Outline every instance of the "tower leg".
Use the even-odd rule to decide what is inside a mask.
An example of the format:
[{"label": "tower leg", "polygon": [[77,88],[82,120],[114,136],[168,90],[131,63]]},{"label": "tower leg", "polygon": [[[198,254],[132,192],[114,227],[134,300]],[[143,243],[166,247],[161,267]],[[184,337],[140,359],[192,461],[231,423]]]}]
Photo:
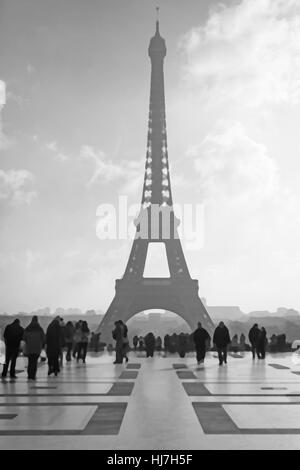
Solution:
[{"label": "tower leg", "polygon": [[112,332],[115,327],[114,323],[118,320],[127,321],[128,318],[130,318],[130,301],[126,294],[121,294],[116,292],[116,293],[102,321],[97,330],[100,334],[101,332],[100,341],[109,344],[113,344],[114,341],[112,336]]}]

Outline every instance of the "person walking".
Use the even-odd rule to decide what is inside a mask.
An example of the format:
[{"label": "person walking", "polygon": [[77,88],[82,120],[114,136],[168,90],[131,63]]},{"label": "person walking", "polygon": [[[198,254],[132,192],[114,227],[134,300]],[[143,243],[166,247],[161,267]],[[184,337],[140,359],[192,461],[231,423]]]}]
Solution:
[{"label": "person walking", "polygon": [[123,362],[124,357],[127,364],[129,360],[129,359],[127,355],[130,349],[129,345],[128,334],[128,328],[126,324],[121,320],[120,321],[124,329],[123,344],[123,357],[122,362]]},{"label": "person walking", "polygon": [[177,351],[180,357],[183,358],[184,358],[187,351],[188,343],[188,339],[186,335],[182,332],[178,335],[178,346]]},{"label": "person walking", "polygon": [[261,359],[265,359],[265,356],[266,346],[268,343],[266,335],[266,330],[263,326],[260,331],[260,333],[258,337],[257,344],[258,358]]},{"label": "person walking", "polygon": [[228,329],[225,325],[224,322],[221,321],[215,330],[213,337],[213,342],[215,345],[217,349],[219,361],[219,365],[222,365],[223,363],[227,364],[227,348],[231,341]]},{"label": "person walking", "polygon": [[121,364],[123,361],[123,353],[124,333],[124,328],[122,322],[121,323],[119,319],[118,321],[115,322],[115,328],[112,333],[113,338],[116,342],[115,350],[116,352],[116,357],[114,363],[115,364]]},{"label": "person walking", "polygon": [[63,367],[63,351],[66,344],[65,345],[65,340],[64,333],[65,323],[62,317],[57,317],[61,330],[61,346],[59,358],[59,366],[62,367]]},{"label": "person walking", "polygon": [[159,335],[156,339],[155,346],[156,351],[161,352],[162,348],[162,340],[160,336]]},{"label": "person walking", "polygon": [[77,355],[80,339],[81,341],[81,332],[82,320],[79,320],[75,325],[75,329],[73,337],[73,350],[72,354],[74,359],[78,356]]},{"label": "person walking", "polygon": [[153,357],[154,353],[155,345],[155,337],[153,333],[151,332],[149,332],[145,337],[144,339],[145,341],[146,357]]},{"label": "person walking", "polygon": [[134,351],[136,351],[139,339],[137,335],[136,334],[133,338],[133,341]]},{"label": "person walking", "polygon": [[66,355],[66,361],[69,362],[71,361],[71,356],[73,344],[73,340],[75,329],[73,325],[72,321],[68,321],[65,326],[64,329],[64,339],[66,346],[67,350]]},{"label": "person walking", "polygon": [[20,325],[20,319],[15,319],[11,324],[7,325],[4,331],[5,353],[5,363],[3,367],[2,376],[3,380],[6,378],[9,366],[10,364],[10,378],[15,379],[17,378],[15,370],[17,358],[18,357],[20,344],[23,337],[24,329]]},{"label": "person walking", "polygon": [[164,337],[164,348],[165,354],[166,356],[169,351],[170,347],[170,337],[167,333]]},{"label": "person walking", "polygon": [[56,377],[60,371],[59,363],[59,359],[61,352],[63,341],[63,336],[62,331],[60,325],[60,321],[57,316],[49,325],[46,332],[46,349],[48,360],[48,376],[50,376],[53,372]]},{"label": "person walking", "polygon": [[196,330],[192,333],[193,340],[195,344],[197,363],[200,364],[204,362],[205,357],[207,348],[208,348],[210,340],[211,339],[209,334],[206,329],[203,328],[201,322],[198,322],[198,326]]},{"label": "person walking", "polygon": [[236,333],[232,338],[231,342],[231,346],[230,348],[233,353],[237,354],[238,353],[239,345],[238,340],[238,336]]},{"label": "person walking", "polygon": [[258,339],[260,335],[260,330],[257,323],[255,323],[249,331],[248,337],[251,345],[251,349],[253,358],[254,360],[256,354],[259,359],[258,346]]},{"label": "person walking", "polygon": [[36,380],[36,376],[37,370],[38,359],[44,346],[45,340],[45,335],[43,330],[41,326],[39,325],[37,316],[33,316],[31,323],[25,329],[23,339],[25,343],[26,356],[28,357],[28,366],[27,368],[28,380]]},{"label": "person walking", "polygon": [[84,364],[85,362],[90,334],[90,329],[89,331],[88,325],[86,321],[83,321],[81,327],[81,334],[79,344],[78,342],[77,357],[76,359],[78,363],[80,358],[83,362]]},{"label": "person walking", "polygon": [[139,351],[143,351],[144,349],[144,340],[143,336],[140,336],[138,341],[138,345]]}]

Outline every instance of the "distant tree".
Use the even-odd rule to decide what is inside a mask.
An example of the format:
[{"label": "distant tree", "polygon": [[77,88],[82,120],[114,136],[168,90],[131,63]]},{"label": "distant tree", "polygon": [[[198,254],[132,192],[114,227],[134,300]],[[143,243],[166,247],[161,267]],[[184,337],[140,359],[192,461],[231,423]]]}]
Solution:
[{"label": "distant tree", "polygon": [[85,315],[92,316],[96,315],[96,311],[93,309],[89,309],[91,310],[87,310],[85,314]]}]

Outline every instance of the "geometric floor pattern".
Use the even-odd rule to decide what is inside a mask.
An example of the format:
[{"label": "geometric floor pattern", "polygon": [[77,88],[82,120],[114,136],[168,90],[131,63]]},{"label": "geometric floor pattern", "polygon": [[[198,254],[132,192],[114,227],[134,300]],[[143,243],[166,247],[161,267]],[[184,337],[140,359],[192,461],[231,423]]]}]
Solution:
[{"label": "geometric floor pattern", "polygon": [[265,360],[252,360],[251,354],[229,355],[227,365],[219,366],[214,353],[208,353],[204,366],[198,366],[193,355],[182,359],[175,355],[165,357],[161,354],[151,358],[141,357],[141,354],[130,353],[130,362],[126,365],[113,365],[114,356],[106,354],[88,355],[86,364],[65,364],[59,377],[48,377],[46,365],[39,366],[36,382],[27,382],[25,364],[18,358],[18,380],[0,382],[0,449],[183,449],[300,449],[300,365],[292,353],[268,355]]}]

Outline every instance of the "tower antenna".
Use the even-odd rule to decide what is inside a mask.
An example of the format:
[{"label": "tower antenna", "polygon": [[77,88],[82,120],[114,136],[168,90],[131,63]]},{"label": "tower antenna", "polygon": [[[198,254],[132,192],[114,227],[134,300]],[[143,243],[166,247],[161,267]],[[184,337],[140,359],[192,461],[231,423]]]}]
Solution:
[{"label": "tower antenna", "polygon": [[156,10],[156,21],[159,21],[159,8],[157,5]]},{"label": "tower antenna", "polygon": [[156,10],[156,34],[159,34],[159,8],[157,5]]}]

